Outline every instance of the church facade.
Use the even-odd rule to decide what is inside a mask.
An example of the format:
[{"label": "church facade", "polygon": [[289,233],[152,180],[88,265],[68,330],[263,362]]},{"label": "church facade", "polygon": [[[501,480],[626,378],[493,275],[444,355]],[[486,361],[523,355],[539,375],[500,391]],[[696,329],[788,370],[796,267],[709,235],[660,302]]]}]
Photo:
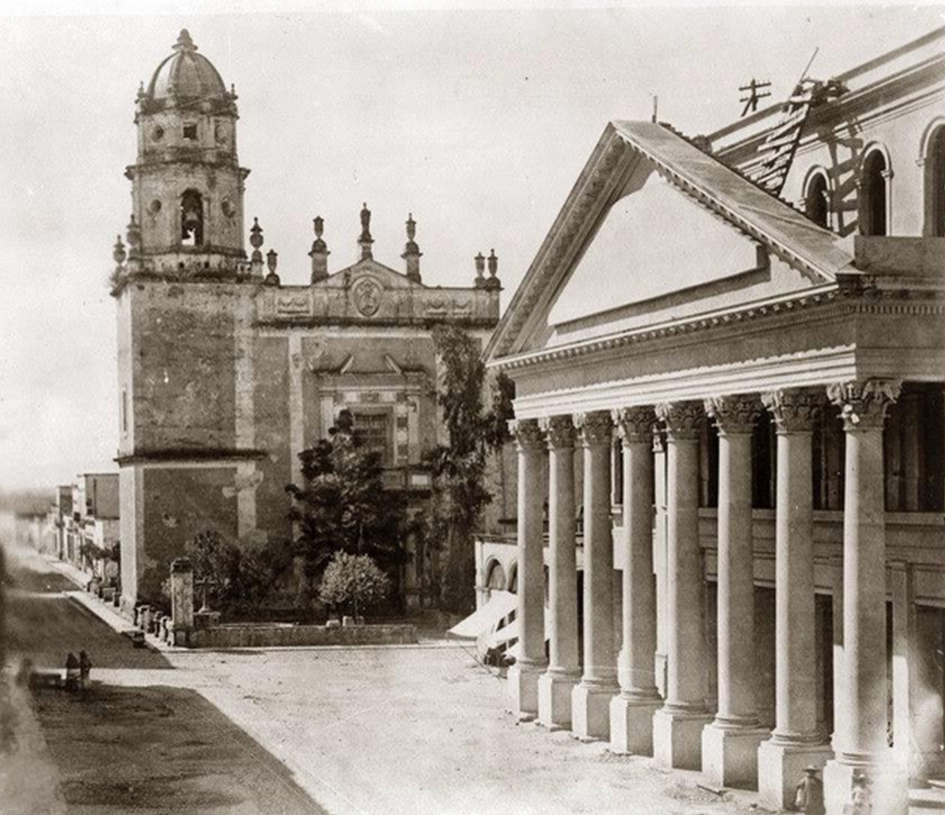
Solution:
[{"label": "church facade", "polygon": [[765,806],[793,809],[796,787],[812,766],[824,781],[829,815],[838,815],[854,796],[872,796],[875,811],[905,814],[907,781],[945,777],[942,652],[945,635],[945,63],[943,28],[826,82],[802,81],[786,104],[759,111],[711,135],[689,139],[663,123],[619,121],[609,123],[488,345],[489,365],[514,379],[518,473],[517,539],[484,534],[477,548],[479,602],[495,588],[517,590],[517,658],[509,673],[509,706],[517,715],[608,743],[618,752],[652,755],[660,766],[701,770],[713,784],[757,789]]},{"label": "church facade", "polygon": [[[286,484],[302,484],[298,453],[326,435],[341,410],[349,410],[366,444],[382,454],[387,488],[405,492],[412,512],[422,507],[430,494],[430,477],[421,460],[423,452],[441,441],[435,395],[437,363],[430,329],[441,322],[461,326],[484,345],[499,317],[497,258],[478,255],[469,288],[430,286],[422,280],[415,220],[407,218],[403,272],[375,260],[367,206],[361,211],[357,263],[330,273],[324,220],[315,217],[309,285],[282,285],[275,250],[263,254],[264,234],[257,220],[249,230],[252,255],[245,253],[244,183],[249,172],[237,161],[237,98],[184,30],[172,51],[137,95],[138,157],[125,173],[132,182],[133,212],[125,243],[117,240],[112,291],[118,310],[120,429],[119,452],[123,607],[159,594],[169,563],[195,534],[211,529],[249,546],[293,535]],[[412,551],[403,577],[409,603],[420,603],[435,554]]]}]

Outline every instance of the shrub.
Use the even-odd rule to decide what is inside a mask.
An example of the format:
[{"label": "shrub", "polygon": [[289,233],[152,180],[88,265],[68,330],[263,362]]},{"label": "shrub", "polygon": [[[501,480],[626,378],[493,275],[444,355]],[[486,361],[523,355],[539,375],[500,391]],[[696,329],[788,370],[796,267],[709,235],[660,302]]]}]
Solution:
[{"label": "shrub", "polygon": [[355,615],[359,614],[361,609],[378,603],[385,597],[390,587],[389,579],[369,555],[353,555],[339,550],[334,554],[323,575],[319,591],[320,599],[327,605],[345,610],[352,610]]}]

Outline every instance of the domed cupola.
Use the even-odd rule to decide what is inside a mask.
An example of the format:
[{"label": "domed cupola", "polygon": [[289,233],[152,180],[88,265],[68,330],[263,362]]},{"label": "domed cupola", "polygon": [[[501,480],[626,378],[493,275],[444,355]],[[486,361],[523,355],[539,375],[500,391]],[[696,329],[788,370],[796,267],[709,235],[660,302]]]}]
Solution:
[{"label": "domed cupola", "polygon": [[154,101],[173,99],[180,102],[227,96],[227,90],[219,73],[210,61],[202,55],[197,53],[197,47],[193,42],[188,31],[183,28],[173,49],[175,53],[163,60],[154,73],[147,89],[147,95]]},{"label": "domed cupola", "polygon": [[135,121],[138,131],[138,160],[125,171],[133,183],[133,214],[137,227],[136,266],[147,272],[171,272],[180,277],[204,275],[239,275],[246,257],[243,247],[243,203],[244,181],[249,171],[239,166],[236,139],[237,110],[235,90],[227,91],[219,72],[196,48],[187,30],[182,30],[172,53],[159,64],[146,89],[143,83],[137,97]]}]

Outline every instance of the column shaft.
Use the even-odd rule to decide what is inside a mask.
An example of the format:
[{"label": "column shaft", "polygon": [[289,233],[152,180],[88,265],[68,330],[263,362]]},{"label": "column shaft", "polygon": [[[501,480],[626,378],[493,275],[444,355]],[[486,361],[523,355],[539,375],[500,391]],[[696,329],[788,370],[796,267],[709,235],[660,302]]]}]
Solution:
[{"label": "column shaft", "polygon": [[885,499],[883,452],[883,425],[887,408],[899,395],[900,383],[872,380],[832,385],[827,390],[832,401],[840,408],[846,436],[843,548],[844,699],[838,727],[837,758],[825,772],[825,789],[830,815],[842,810],[844,789],[856,771],[869,775],[875,789],[882,789],[883,811],[892,815],[904,815],[908,806],[907,772],[897,765],[887,743],[886,582]]},{"label": "column shaft", "polygon": [[698,403],[685,402],[657,405],[656,412],[667,426],[667,485],[666,622],[668,670],[665,703],[654,717],[654,757],[660,766],[698,770],[701,766],[701,731],[708,718],[705,705],[707,686],[703,608],[704,586],[702,554],[699,538],[699,457],[698,453],[699,425],[703,417],[702,407]]},{"label": "column shaft", "polygon": [[518,513],[517,522],[518,596],[517,619],[519,626],[519,656],[508,674],[511,711],[522,718],[534,718],[538,710],[538,677],[545,664],[544,633],[544,590],[542,512],[543,503],[541,470],[544,464],[544,439],[536,420],[517,420],[513,426],[518,448]]},{"label": "column shaft", "polygon": [[584,655],[583,676],[572,697],[572,716],[574,733],[583,738],[610,738],[609,704],[611,696],[617,692],[613,618],[613,588],[614,572],[611,508],[611,418],[609,413],[595,412],[575,416],[575,425],[579,427],[584,448],[584,573],[583,577],[584,595]]},{"label": "column shaft", "polygon": [[576,549],[575,536],[574,430],[570,416],[560,416],[541,421],[541,426],[546,435],[549,452],[549,648],[550,663],[548,670],[539,681],[539,722],[550,728],[571,727],[571,693],[580,675],[578,654]]},{"label": "column shaft", "polygon": [[792,806],[794,789],[808,766],[822,767],[831,754],[817,723],[817,673],[813,527],[813,493],[812,432],[813,418],[822,401],[819,395],[797,390],[763,394],[763,400],[773,416],[777,428],[775,605],[776,615],[776,726],[771,739],[759,747],[759,789],[766,804],[780,808]]},{"label": "column shaft", "polygon": [[655,662],[657,631],[656,587],[653,557],[654,481],[654,465],[652,447],[652,426],[656,416],[649,408],[632,408],[613,412],[623,441],[623,530],[625,538],[625,558],[622,575],[622,648],[617,662],[621,693],[611,701],[611,750],[622,753],[652,754],[653,713],[663,704],[656,687]]}]

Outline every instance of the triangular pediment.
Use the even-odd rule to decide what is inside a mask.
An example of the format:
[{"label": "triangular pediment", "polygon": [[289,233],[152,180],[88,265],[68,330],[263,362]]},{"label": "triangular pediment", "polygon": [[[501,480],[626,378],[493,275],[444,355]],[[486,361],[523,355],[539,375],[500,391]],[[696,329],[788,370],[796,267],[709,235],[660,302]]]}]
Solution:
[{"label": "triangular pediment", "polygon": [[328,288],[343,288],[351,285],[361,278],[372,278],[384,288],[389,289],[427,288],[421,283],[410,280],[406,275],[391,268],[371,258],[363,259],[352,265],[333,273],[327,278],[313,285]]},{"label": "triangular pediment", "polygon": [[837,238],[671,130],[653,123],[615,122],[608,126],[573,189],[492,338],[487,354],[493,360],[584,339],[687,319],[830,283],[852,260]]}]

